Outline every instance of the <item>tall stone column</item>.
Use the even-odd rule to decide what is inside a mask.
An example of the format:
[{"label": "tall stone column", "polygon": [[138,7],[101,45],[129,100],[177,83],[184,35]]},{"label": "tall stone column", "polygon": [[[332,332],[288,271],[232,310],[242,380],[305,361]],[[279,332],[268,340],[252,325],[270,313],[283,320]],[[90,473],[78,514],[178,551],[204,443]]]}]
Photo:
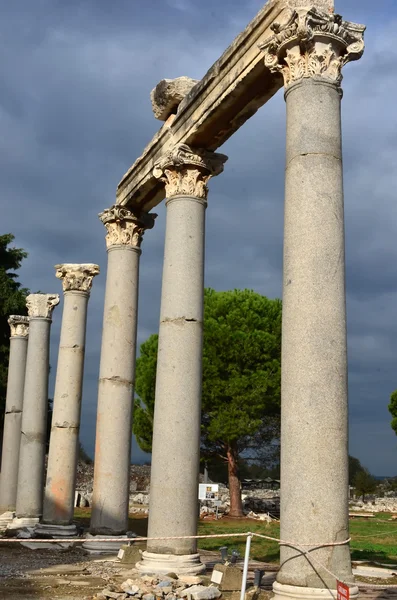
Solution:
[{"label": "tall stone column", "polygon": [[[130,474],[133,398],[136,348],[140,245],[145,229],[153,227],[155,215],[144,213],[138,217],[125,208],[116,205],[100,214],[100,218],[107,230],[106,238],[108,258],[98,396],[94,475],[94,484],[90,530],[92,535],[108,536],[122,536],[127,532],[128,524],[129,490]],[[94,541],[85,543],[84,547],[89,550],[98,552],[116,549],[115,544],[98,543]]]},{"label": "tall stone column", "polygon": [[[208,189],[206,184],[210,178],[222,172],[226,156],[202,150],[193,150],[185,145],[179,145],[155,167],[155,175],[165,182],[167,212],[156,384],[149,513],[148,537],[196,535],[198,514],[198,487],[200,443],[202,368],[205,213]],[[138,568],[144,572],[199,573],[206,569],[200,561],[195,540],[150,540]]]},{"label": "tall stone column", "polygon": [[9,358],[7,389],[2,451],[0,487],[0,513],[7,513],[0,517],[0,528],[12,520],[16,505],[19,454],[21,434],[21,428],[26,362],[29,328],[29,319],[25,316],[11,315],[8,320],[11,332]]},{"label": "tall stone column", "polygon": [[[345,63],[360,58],[363,52],[363,26],[343,21],[341,17],[314,9],[302,8],[292,12],[288,24],[274,26],[275,35],[261,45],[268,69],[281,72],[284,78],[287,110],[287,135],[283,299],[282,361],[281,513],[281,538],[293,544],[281,546],[281,566],[274,589],[277,598],[325,598],[336,588],[336,579],[351,583],[350,597],[358,597],[352,574],[349,544],[313,549],[307,557],[292,545],[303,545],[306,550],[317,545],[343,542],[348,539],[348,430],[344,218],[340,111],[342,68]],[[330,575],[318,561],[336,576]]]},{"label": "tall stone column", "polygon": [[76,526],[72,523],[74,511],[74,496],[79,444],[79,435],[84,365],[87,312],[87,307],[93,279],[99,272],[99,266],[94,264],[56,264],[56,277],[62,280],[64,299],[63,313],[54,397],[52,422],[47,471],[47,477],[44,498],[43,521],[37,528],[38,535],[71,536],[76,535]]},{"label": "tall stone column", "polygon": [[47,428],[48,394],[49,350],[51,318],[54,307],[59,304],[59,295],[39,294],[32,294],[27,297],[27,304],[29,319],[29,340],[26,363],[26,374],[25,378],[21,436],[16,507],[16,517],[13,522],[12,527],[20,527],[37,524],[42,514],[44,481],[44,465]]}]

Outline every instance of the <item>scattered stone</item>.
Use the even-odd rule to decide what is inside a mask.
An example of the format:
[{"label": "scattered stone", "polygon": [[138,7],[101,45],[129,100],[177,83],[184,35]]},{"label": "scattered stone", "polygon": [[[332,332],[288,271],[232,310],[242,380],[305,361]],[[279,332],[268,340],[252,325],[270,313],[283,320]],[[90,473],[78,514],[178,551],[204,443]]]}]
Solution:
[{"label": "scattered stone", "polygon": [[150,593],[149,593],[142,595],[142,600],[156,600],[155,595]]},{"label": "scattered stone", "polygon": [[186,597],[190,596],[194,600],[212,600],[220,597],[221,593],[219,589],[215,586],[211,586],[207,587],[202,585],[196,585],[186,589],[181,593],[181,597]]},{"label": "scattered stone", "polygon": [[[156,594],[157,595],[166,595],[171,592],[173,591],[172,585],[170,585],[168,581],[167,583],[166,581],[167,585],[162,585],[158,584],[154,589],[154,591]],[[165,582],[160,582],[163,583]]]},{"label": "scattered stone", "polygon": [[181,575],[178,577],[179,581],[180,581],[186,584],[191,585],[199,585],[203,583],[203,579],[198,576],[188,575]]},{"label": "scattered stone", "polygon": [[110,598],[116,600],[118,600],[124,596],[124,594],[119,592],[114,592],[107,588],[103,590],[102,593],[106,598]]},{"label": "scattered stone", "polygon": [[175,573],[171,572],[166,575],[166,577],[176,580],[178,579],[178,575]]}]

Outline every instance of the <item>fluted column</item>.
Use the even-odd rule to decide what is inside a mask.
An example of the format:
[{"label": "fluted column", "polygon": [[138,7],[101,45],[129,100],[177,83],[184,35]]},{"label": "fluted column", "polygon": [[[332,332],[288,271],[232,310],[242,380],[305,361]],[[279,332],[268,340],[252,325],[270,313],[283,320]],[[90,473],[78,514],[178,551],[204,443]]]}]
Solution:
[{"label": "fluted column", "polygon": [[[133,390],[135,367],[137,324],[140,245],[145,229],[153,227],[155,215],[144,213],[138,217],[125,208],[116,205],[100,214],[100,218],[107,230],[106,238],[108,258],[98,396],[94,474],[94,484],[90,530],[91,534],[109,535],[114,536],[126,534],[128,527],[129,487],[133,400]],[[96,551],[107,550],[106,545],[88,542],[84,547]],[[113,550],[117,547],[113,544],[108,547]]]},{"label": "fluted column", "polygon": [[[195,535],[197,531],[201,409],[203,317],[205,213],[208,190],[206,185],[209,179],[222,171],[226,156],[203,150],[193,150],[185,145],[179,145],[155,167],[155,175],[165,182],[167,212],[162,291],[153,434],[148,537]],[[200,561],[195,540],[162,540],[148,542],[147,550],[138,566],[141,571],[152,572],[198,573],[206,569]]]},{"label": "fluted column", "polygon": [[[348,539],[348,428],[343,185],[340,112],[342,65],[361,57],[364,48],[363,37],[364,27],[343,21],[341,17],[314,9],[302,8],[292,12],[287,24],[274,26],[275,35],[262,44],[266,66],[284,76],[287,111],[287,136],[283,292],[281,485],[281,538],[292,543],[281,546],[281,566],[274,589],[277,598],[324,598],[335,592],[336,579],[351,583],[350,598],[359,594],[352,575],[349,544],[330,546],[312,550],[308,558],[292,545],[301,543],[306,550],[313,546],[343,542]],[[320,561],[332,575],[314,560]]]},{"label": "fluted column", "polygon": [[18,484],[16,506],[16,518],[13,522],[14,527],[36,524],[42,515],[44,478],[44,465],[47,429],[49,358],[50,329],[53,309],[59,302],[59,295],[41,294],[32,294],[27,297],[27,304],[29,319],[29,339],[26,364],[20,450],[18,476]]},{"label": "fluted column", "polygon": [[87,309],[93,279],[99,272],[99,266],[94,264],[56,264],[56,277],[62,280],[64,296],[64,303],[55,388],[48,460],[46,485],[44,497],[43,522],[37,529],[38,535],[68,536],[76,534],[76,527],[72,523],[74,511],[74,499],[76,472],[78,456],[85,348]]},{"label": "fluted column", "polygon": [[[17,489],[19,453],[20,446],[22,413],[27,351],[29,328],[29,319],[25,316],[11,315],[8,320],[11,329],[7,388],[2,451],[0,487],[0,513],[10,512],[8,522],[12,522],[12,514],[15,510]],[[0,517],[1,525],[6,524],[4,520]]]}]

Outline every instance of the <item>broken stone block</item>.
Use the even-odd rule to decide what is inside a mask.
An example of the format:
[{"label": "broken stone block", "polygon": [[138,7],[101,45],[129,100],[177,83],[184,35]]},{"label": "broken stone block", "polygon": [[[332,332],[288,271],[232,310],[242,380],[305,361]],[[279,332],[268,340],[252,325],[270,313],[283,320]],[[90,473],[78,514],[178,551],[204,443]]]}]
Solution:
[{"label": "broken stone block", "polygon": [[164,79],[160,81],[151,93],[152,108],[155,116],[158,120],[166,121],[171,114],[176,114],[178,106],[185,97],[198,82],[199,81],[186,77],[180,77],[175,79]]},{"label": "broken stone block", "polygon": [[141,552],[139,547],[133,545],[129,546],[130,545],[123,545],[120,549],[118,553],[118,557],[121,563],[126,564],[135,564],[141,560]]},{"label": "broken stone block", "polygon": [[186,589],[181,593],[181,597],[186,597],[189,595],[194,600],[212,600],[220,597],[221,593],[219,589],[215,586],[211,586],[207,587],[202,585],[196,585]]},{"label": "broken stone block", "polygon": [[211,578],[214,583],[217,583],[222,591],[234,591],[241,590],[242,582],[242,572],[240,568],[234,566],[221,564],[215,564]]},{"label": "broken stone block", "polygon": [[188,575],[181,575],[177,578],[182,582],[188,585],[198,585],[203,583],[203,579],[198,576]]}]

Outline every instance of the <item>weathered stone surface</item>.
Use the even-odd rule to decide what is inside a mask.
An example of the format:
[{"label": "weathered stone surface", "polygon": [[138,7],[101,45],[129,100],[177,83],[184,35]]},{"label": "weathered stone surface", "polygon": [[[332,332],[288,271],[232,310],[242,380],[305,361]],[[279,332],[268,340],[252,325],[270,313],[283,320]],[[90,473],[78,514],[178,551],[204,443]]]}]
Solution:
[{"label": "weathered stone surface", "polygon": [[185,598],[189,596],[194,600],[211,600],[221,597],[221,592],[217,587],[213,586],[208,587],[200,585],[196,585],[188,588],[182,592],[181,597]]},{"label": "weathered stone surface", "polygon": [[183,575],[183,574],[178,577],[179,581],[189,585],[198,585],[203,583],[203,581],[201,577],[190,575]]},{"label": "weathered stone surface", "polygon": [[273,0],[267,3],[252,21],[208,71],[204,77],[184,99],[179,106],[177,114],[170,117],[122,179],[117,189],[117,204],[148,210],[164,199],[164,187],[153,175],[153,165],[177,143],[187,143],[193,146],[215,150],[225,142],[248,119],[280,89],[283,80],[277,75],[273,75],[265,66],[258,43],[272,34],[271,26],[275,20],[285,20],[290,12],[285,0]]},{"label": "weathered stone surface", "polygon": [[172,114],[176,114],[179,104],[198,82],[199,81],[184,76],[174,79],[164,79],[159,82],[156,87],[152,90],[151,95],[152,106],[154,115],[157,119],[164,121]]},{"label": "weathered stone surface", "polygon": [[[24,388],[28,341],[29,321],[28,317],[12,315],[8,320],[11,332],[5,415],[4,416],[4,427],[1,462],[0,487],[0,512],[15,511],[17,491],[19,456],[20,451],[21,429]],[[3,515],[0,519],[0,529],[8,525],[7,518]]]},{"label": "weathered stone surface", "polygon": [[26,300],[29,316],[29,340],[26,361],[26,368],[21,429],[21,436],[16,507],[16,514],[17,518],[39,519],[42,515],[43,503],[44,474],[44,464],[46,444],[48,399],[49,352],[51,319],[53,310],[59,304],[59,294],[30,294]]},{"label": "weathered stone surface", "polygon": [[334,12],[334,0],[287,0],[287,4],[290,8],[294,9],[305,8],[312,8],[314,7],[320,10],[330,13]]},{"label": "weathered stone surface", "polygon": [[215,572],[221,573],[220,578],[219,588],[223,591],[234,591],[241,590],[242,580],[242,572],[240,568],[234,566],[221,564],[215,564],[213,572],[213,578]]}]

